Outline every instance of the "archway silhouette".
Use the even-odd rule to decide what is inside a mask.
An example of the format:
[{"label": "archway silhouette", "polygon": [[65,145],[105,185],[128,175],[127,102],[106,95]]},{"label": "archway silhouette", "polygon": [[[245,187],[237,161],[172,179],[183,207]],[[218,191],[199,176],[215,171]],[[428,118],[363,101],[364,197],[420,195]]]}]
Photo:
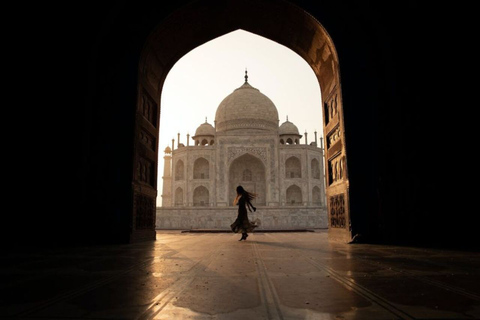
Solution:
[{"label": "archway silhouette", "polygon": [[[158,127],[161,107],[160,102],[162,87],[168,72],[179,59],[188,52],[201,44],[238,29],[242,29],[274,41],[294,51],[312,67],[320,86],[324,116],[324,138],[332,143],[326,145],[325,171],[331,170],[330,163],[341,157],[346,170],[346,156],[341,93],[338,57],[332,40],[321,24],[305,11],[294,5],[287,2],[279,2],[274,5],[266,2],[252,10],[252,4],[244,1],[231,1],[222,6],[215,6],[206,10],[200,10],[209,1],[198,1],[189,4],[173,14],[155,28],[146,41],[139,63],[139,71],[137,113],[135,128],[136,134],[134,166],[145,163],[153,168],[157,166],[158,148],[145,152],[151,146],[139,138],[143,132],[148,132],[157,142],[159,133]],[[154,206],[155,200],[152,196],[157,190],[156,179],[144,181],[141,175],[135,174],[133,178],[134,194],[134,203],[148,203],[148,206],[133,206],[133,218],[132,239],[154,238],[154,225],[149,226],[145,221],[154,221],[155,210]],[[335,199],[343,199],[344,219],[349,220],[348,201],[348,177],[340,181],[326,180],[327,197],[342,194]],[[350,227],[332,229],[332,234],[347,240],[351,239]],[[185,17],[189,17],[189,24],[183,24]],[[328,139],[334,131],[336,140]],[[145,227],[141,229],[135,228],[138,224]]]}]

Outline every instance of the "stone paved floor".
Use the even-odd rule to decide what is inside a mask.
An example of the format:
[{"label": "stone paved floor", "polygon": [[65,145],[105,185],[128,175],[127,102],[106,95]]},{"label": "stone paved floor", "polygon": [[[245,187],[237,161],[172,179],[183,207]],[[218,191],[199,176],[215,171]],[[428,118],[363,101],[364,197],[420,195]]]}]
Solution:
[{"label": "stone paved floor", "polygon": [[178,231],[158,231],[156,241],[129,245],[19,252],[1,256],[0,278],[1,282],[0,319],[270,319],[480,319],[480,253],[390,246],[338,243],[329,241],[325,231],[289,233],[254,233],[244,242],[238,242],[239,235],[228,233],[182,233]]}]

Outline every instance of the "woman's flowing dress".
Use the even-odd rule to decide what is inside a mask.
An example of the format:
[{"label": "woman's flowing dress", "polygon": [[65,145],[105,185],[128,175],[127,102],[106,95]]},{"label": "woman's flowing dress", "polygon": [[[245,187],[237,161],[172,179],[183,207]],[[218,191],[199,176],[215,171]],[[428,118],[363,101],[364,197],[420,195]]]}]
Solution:
[{"label": "woman's flowing dress", "polygon": [[246,200],[243,195],[238,201],[237,206],[238,204],[238,214],[236,220],[231,224],[231,228],[233,232],[238,233],[248,233],[253,231],[258,226],[254,223],[249,220],[248,217],[247,207],[250,212],[252,212],[251,207],[256,212],[256,208],[249,202],[251,201]]}]

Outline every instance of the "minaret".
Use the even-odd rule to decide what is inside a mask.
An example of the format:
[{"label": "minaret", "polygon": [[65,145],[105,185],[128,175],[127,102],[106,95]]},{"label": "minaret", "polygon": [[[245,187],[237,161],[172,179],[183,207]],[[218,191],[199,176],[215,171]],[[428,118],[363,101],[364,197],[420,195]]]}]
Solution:
[{"label": "minaret", "polygon": [[189,133],[187,133],[187,148],[189,145],[189,139],[190,137]]},{"label": "minaret", "polygon": [[162,179],[163,179],[162,202],[162,207],[171,207],[172,205],[172,173],[171,171],[172,167],[171,163],[172,157],[172,151],[171,149],[168,145],[164,151],[165,152],[164,161],[164,171]]},{"label": "minaret", "polygon": [[307,137],[307,133],[306,130],[304,136],[305,134],[305,144],[308,145]]},{"label": "minaret", "polygon": [[317,132],[316,129],[314,133],[315,137],[314,145],[317,146]]}]

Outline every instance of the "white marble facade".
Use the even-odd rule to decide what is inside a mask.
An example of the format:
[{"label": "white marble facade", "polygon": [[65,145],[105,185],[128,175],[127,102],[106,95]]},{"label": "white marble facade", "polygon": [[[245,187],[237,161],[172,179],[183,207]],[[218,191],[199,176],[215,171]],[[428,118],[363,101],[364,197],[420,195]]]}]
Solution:
[{"label": "white marble facade", "polygon": [[295,125],[288,120],[279,126],[278,111],[271,100],[249,84],[245,74],[245,83],[222,101],[217,109],[215,120],[215,127],[206,122],[200,125],[192,139],[192,145],[177,144],[177,149],[166,147],[163,182],[162,207],[157,207],[156,229],[228,229],[235,218],[237,207],[233,205],[236,186],[241,185],[247,190],[257,194],[254,204],[259,210],[249,218],[261,220],[261,229],[327,228],[327,220],[322,147],[318,147],[316,139],[310,144],[300,144],[302,136]]}]

